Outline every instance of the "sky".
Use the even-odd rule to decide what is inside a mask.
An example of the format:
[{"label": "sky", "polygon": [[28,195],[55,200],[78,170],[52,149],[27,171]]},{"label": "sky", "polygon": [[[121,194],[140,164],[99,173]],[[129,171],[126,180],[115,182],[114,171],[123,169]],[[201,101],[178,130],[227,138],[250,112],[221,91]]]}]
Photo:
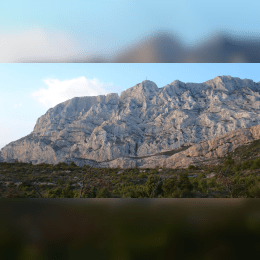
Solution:
[{"label": "sky", "polygon": [[185,44],[189,46],[205,41],[212,35],[220,32],[224,32],[234,36],[253,37],[260,35],[260,18],[259,14],[260,2],[256,0],[210,0],[184,0],[180,1],[164,0],[158,1],[138,0],[97,0],[93,1],[77,0],[46,0],[42,1],[32,0],[2,0],[0,4],[0,62],[18,62],[25,58],[29,59],[35,57],[41,59],[50,57],[54,59],[79,57],[97,54],[101,55],[111,53],[129,44],[134,43],[157,32],[168,32],[176,36]]},{"label": "sky", "polygon": [[58,104],[74,97],[87,96],[105,95],[109,93],[119,93],[147,79],[156,83],[159,88],[161,88],[177,79],[186,83],[190,82],[199,83],[212,79],[217,76],[229,75],[235,77],[251,79],[256,82],[260,82],[260,64],[254,63],[213,63],[209,64],[197,63],[127,63],[40,63],[0,63],[0,107],[1,111],[0,116],[0,149],[9,143],[30,134],[33,130],[38,118],[46,113],[48,109]]}]

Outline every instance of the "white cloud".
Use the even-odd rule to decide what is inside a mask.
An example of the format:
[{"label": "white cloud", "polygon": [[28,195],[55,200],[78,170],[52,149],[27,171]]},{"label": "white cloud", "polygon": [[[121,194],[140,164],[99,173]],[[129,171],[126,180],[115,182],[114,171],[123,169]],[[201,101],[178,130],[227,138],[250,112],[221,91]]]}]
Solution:
[{"label": "white cloud", "polygon": [[42,81],[49,87],[46,89],[41,89],[31,94],[33,97],[38,99],[39,102],[43,104],[48,108],[52,107],[58,104],[74,97],[87,96],[107,95],[106,87],[112,87],[112,83],[108,84],[101,83],[98,79],[87,79],[84,77],[79,77],[73,79],[61,81],[57,79],[46,79]]},{"label": "white cloud", "polygon": [[33,61],[42,62],[53,62],[57,61],[57,62],[69,60],[78,57],[85,55],[82,45],[71,36],[65,32],[53,32],[39,27],[14,34],[15,33],[4,34],[0,34],[0,62],[8,63],[9,62],[35,62]]},{"label": "white cloud", "polygon": [[15,104],[14,106],[15,108],[23,106],[22,105],[22,103],[18,103],[20,104]]}]

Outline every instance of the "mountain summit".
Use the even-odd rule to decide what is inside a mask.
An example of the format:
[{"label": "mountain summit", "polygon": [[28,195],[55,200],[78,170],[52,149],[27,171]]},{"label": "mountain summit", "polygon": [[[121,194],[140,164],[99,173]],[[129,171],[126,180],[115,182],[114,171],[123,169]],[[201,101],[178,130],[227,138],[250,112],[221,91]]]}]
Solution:
[{"label": "mountain summit", "polygon": [[[59,104],[49,110],[37,120],[33,132],[26,136],[5,146],[0,153],[0,161],[11,162],[15,160],[36,164],[45,162],[55,164],[61,162],[68,163],[72,161],[81,166],[85,164],[98,166],[105,165],[109,167],[141,167],[145,164],[140,159],[146,157],[155,160],[160,155],[186,148],[221,136],[233,131],[260,125],[260,82],[256,83],[248,79],[242,79],[229,76],[219,76],[202,83],[186,83],[176,80],[159,89],[154,82],[146,80],[122,92],[120,97],[115,93],[96,96],[76,97]],[[220,152],[213,156],[223,156]]]}]

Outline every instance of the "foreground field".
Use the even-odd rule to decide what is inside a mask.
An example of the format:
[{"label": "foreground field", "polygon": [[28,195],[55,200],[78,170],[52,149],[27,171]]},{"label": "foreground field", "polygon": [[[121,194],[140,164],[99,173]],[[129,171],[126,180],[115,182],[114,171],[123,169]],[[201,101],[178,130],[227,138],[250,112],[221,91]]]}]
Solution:
[{"label": "foreground field", "polygon": [[72,162],[70,165],[62,163],[55,165],[42,164],[36,165],[18,162],[16,163],[0,163],[0,196],[3,198],[260,198],[260,167],[259,150],[260,144],[258,140],[249,145],[241,147],[234,152],[223,159],[220,165],[208,165],[201,167],[191,165],[185,169],[164,169],[158,167],[154,169],[145,169],[135,168],[131,169],[109,168],[92,168],[88,166],[79,167]]}]

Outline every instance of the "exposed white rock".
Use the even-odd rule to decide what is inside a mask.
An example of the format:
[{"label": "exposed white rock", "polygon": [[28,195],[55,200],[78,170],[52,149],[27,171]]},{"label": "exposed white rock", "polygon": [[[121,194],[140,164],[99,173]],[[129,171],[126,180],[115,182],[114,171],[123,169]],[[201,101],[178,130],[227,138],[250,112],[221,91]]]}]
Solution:
[{"label": "exposed white rock", "polygon": [[[122,92],[120,97],[115,93],[90,97],[77,97],[59,104],[48,111],[38,119],[32,133],[5,146],[0,152],[0,161],[6,161],[11,162],[15,160],[36,164],[44,162],[54,164],[61,162],[69,163],[73,161],[78,165],[83,166],[84,164],[97,167],[150,168],[158,166],[163,167],[186,167],[190,164],[199,163],[206,160],[223,156],[227,151],[247,142],[260,138],[259,128],[245,129],[250,127],[260,125],[260,84],[247,79],[234,78],[229,76],[220,76],[203,83],[184,83],[176,80],[162,88],[158,88],[155,83],[147,80]],[[186,151],[180,151],[170,156],[162,153],[175,150],[181,147],[186,147]],[[234,130],[241,130],[237,135]],[[234,134],[223,136],[228,133]]]}]

